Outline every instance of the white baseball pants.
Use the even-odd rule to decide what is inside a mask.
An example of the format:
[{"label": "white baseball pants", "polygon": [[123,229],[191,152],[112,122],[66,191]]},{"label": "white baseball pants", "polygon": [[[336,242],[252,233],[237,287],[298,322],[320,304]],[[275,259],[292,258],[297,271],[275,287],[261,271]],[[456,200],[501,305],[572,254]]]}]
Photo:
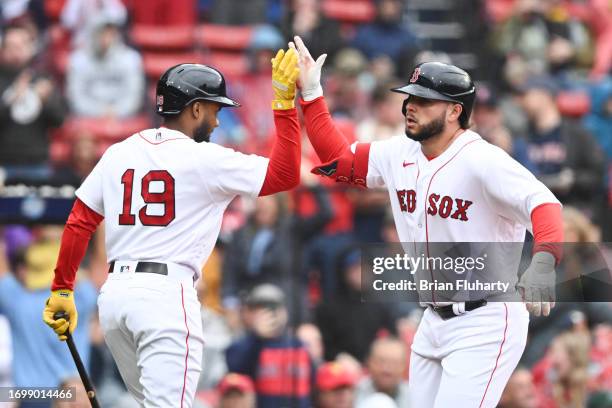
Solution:
[{"label": "white baseball pants", "polygon": [[424,313],[413,342],[410,363],[409,379],[411,406],[422,408],[495,408],[509,378],[516,367],[524,350],[527,337],[529,315],[524,304],[519,302],[492,302],[484,306],[448,320],[443,320],[439,315],[429,308]]},{"label": "white baseball pants", "polygon": [[[98,301],[100,320],[106,343],[112,354],[128,390],[142,407],[172,407],[187,408],[192,406],[201,369],[202,360],[203,340],[199,303],[193,281],[193,273],[185,268],[168,263],[168,276],[150,273],[133,273],[135,263],[125,262],[115,262],[114,272],[110,274],[101,289]],[[131,268],[120,267],[131,264]],[[118,272],[127,269],[131,272]]]}]

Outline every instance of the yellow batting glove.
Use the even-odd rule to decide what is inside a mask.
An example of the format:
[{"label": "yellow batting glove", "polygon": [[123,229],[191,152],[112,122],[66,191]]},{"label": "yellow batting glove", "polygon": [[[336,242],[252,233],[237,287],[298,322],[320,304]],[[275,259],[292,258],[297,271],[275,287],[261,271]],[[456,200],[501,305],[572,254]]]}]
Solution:
[{"label": "yellow batting glove", "polygon": [[[61,341],[67,340],[66,332],[68,331],[72,334],[77,326],[78,319],[78,315],[74,301],[74,295],[72,290],[64,289],[60,289],[51,292],[51,294],[46,303],[46,305],[43,311],[43,321],[53,329]],[[64,318],[55,319],[54,315],[59,312],[67,314],[68,320]]]},{"label": "yellow batting glove", "polygon": [[299,74],[299,69],[297,65],[298,61],[298,56],[295,50],[291,48],[286,52],[281,48],[272,60],[272,84],[274,92],[274,98],[272,105],[272,110],[287,110],[295,107],[296,84]]}]

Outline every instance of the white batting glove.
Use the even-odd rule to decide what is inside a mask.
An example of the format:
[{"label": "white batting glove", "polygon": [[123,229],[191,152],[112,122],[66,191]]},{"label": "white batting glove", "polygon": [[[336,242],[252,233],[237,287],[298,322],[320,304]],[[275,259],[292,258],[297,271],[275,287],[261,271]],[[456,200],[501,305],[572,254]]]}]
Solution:
[{"label": "white batting glove", "polygon": [[321,74],[321,70],[327,56],[327,54],[323,54],[315,61],[299,36],[295,36],[294,39],[295,43],[291,42],[289,43],[289,47],[295,49],[298,53],[298,66],[300,70],[299,81],[299,85],[302,97],[305,101],[311,101],[323,95],[323,91],[320,82]]},{"label": "white batting glove", "polygon": [[542,251],[534,254],[530,266],[526,269],[517,285],[526,304],[527,310],[537,316],[548,316],[551,310],[555,305],[555,259],[553,255],[547,252]]}]

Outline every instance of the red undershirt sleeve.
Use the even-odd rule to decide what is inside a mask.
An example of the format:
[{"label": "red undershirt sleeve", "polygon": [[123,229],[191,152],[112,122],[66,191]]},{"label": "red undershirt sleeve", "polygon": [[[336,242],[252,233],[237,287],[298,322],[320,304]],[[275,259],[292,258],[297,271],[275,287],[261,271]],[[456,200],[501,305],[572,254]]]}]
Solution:
[{"label": "red undershirt sleeve", "polygon": [[104,217],[86,206],[81,200],[77,198],[69,216],[64,230],[62,236],[59,255],[55,270],[55,276],[50,290],[67,289],[73,290],[77,270],[85,254],[90,238],[97,227]]},{"label": "red undershirt sleeve", "polygon": [[551,253],[555,257],[557,265],[562,257],[562,244],[564,239],[563,228],[563,223],[561,205],[557,203],[546,203],[538,206],[532,211],[531,216],[534,240],[534,246],[533,253],[543,251]]},{"label": "red undershirt sleeve", "polygon": [[300,127],[297,115],[297,108],[283,110],[274,110],[274,118],[276,129],[276,139],[272,148],[266,174],[259,196],[264,196],[292,189],[299,184],[300,176],[301,154],[301,134]]},{"label": "red undershirt sleeve", "polygon": [[327,106],[323,97],[320,97],[312,101],[308,101],[300,100],[309,139],[322,163],[326,163],[338,158],[346,153],[350,152],[350,146],[344,135],[334,126],[332,119]]}]

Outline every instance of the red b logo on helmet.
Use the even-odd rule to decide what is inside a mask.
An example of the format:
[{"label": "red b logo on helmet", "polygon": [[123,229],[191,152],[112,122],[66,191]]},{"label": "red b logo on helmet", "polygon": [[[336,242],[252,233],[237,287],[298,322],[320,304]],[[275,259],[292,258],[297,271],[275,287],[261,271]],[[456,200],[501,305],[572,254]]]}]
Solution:
[{"label": "red b logo on helmet", "polygon": [[420,68],[416,68],[414,71],[412,76],[409,82],[411,83],[415,83],[417,81],[420,74]]}]

